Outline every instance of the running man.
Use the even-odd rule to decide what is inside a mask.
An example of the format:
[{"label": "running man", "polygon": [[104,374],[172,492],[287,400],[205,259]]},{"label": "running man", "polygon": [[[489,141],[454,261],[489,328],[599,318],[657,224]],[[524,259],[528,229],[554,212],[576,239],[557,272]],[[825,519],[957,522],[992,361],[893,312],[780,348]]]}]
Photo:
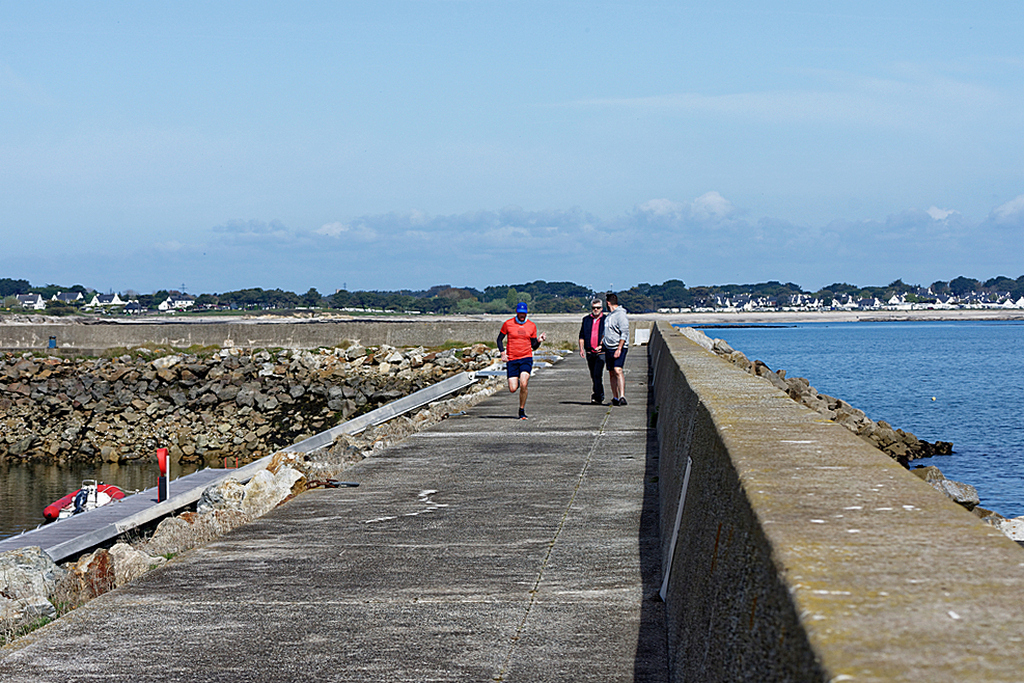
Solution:
[{"label": "running man", "polygon": [[[538,337],[536,325],[531,321],[527,321],[527,303],[519,302],[516,308],[516,316],[504,322],[497,338],[497,347],[501,354],[501,360],[506,362],[508,385],[510,393],[520,392],[519,399],[519,419],[523,420],[527,419],[525,408],[528,392],[528,385],[533,363],[533,353],[547,337],[543,332]],[[503,344],[508,337],[508,349]]]}]

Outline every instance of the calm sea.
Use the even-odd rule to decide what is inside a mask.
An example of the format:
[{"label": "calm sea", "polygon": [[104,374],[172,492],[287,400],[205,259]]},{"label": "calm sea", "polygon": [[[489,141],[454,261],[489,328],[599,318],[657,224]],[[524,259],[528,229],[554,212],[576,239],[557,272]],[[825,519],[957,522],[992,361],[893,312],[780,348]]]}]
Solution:
[{"label": "calm sea", "polygon": [[1007,517],[1024,516],[1024,418],[1020,415],[1024,394],[1024,322],[929,322],[806,324],[784,327],[703,329],[710,337],[723,339],[752,360],[763,360],[772,370],[785,369],[788,376],[805,376],[818,391],[845,400],[875,420],[884,420],[927,441],[951,441],[955,454],[913,461],[913,465],[936,465],[949,478],[976,486],[983,506]]}]

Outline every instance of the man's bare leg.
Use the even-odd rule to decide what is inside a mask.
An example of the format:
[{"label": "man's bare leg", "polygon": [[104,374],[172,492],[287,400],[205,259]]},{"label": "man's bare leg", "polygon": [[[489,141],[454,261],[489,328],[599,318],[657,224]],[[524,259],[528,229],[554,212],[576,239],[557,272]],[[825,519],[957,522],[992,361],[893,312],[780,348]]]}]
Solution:
[{"label": "man's bare leg", "polygon": [[613,397],[616,400],[625,398],[624,395],[624,375],[623,368],[619,367],[614,367],[609,370],[609,380]]}]

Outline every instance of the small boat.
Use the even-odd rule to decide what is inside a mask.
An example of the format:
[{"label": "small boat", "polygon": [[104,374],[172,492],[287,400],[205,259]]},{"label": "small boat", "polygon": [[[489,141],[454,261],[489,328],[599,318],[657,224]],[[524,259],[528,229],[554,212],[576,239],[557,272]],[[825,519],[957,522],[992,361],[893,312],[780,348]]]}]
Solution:
[{"label": "small boat", "polygon": [[124,492],[116,486],[107,484],[98,484],[96,480],[83,480],[82,488],[61,498],[44,508],[43,514],[47,521],[62,519],[99,507],[124,498]]}]

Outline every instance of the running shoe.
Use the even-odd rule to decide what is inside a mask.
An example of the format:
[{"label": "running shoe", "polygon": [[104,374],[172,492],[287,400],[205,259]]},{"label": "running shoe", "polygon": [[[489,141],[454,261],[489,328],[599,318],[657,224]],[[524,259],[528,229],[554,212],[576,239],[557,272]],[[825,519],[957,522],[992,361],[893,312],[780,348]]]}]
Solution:
[{"label": "running shoe", "polygon": [[521,409],[519,410],[519,414],[518,416],[520,420],[524,420],[528,419],[528,417],[525,413],[525,409]]},{"label": "running shoe", "polygon": [[619,406],[620,404],[620,399],[616,398],[612,398],[611,403],[612,406]]},{"label": "running shoe", "polygon": [[618,405],[621,406],[626,406],[627,404],[625,397],[621,397],[619,400]]}]

